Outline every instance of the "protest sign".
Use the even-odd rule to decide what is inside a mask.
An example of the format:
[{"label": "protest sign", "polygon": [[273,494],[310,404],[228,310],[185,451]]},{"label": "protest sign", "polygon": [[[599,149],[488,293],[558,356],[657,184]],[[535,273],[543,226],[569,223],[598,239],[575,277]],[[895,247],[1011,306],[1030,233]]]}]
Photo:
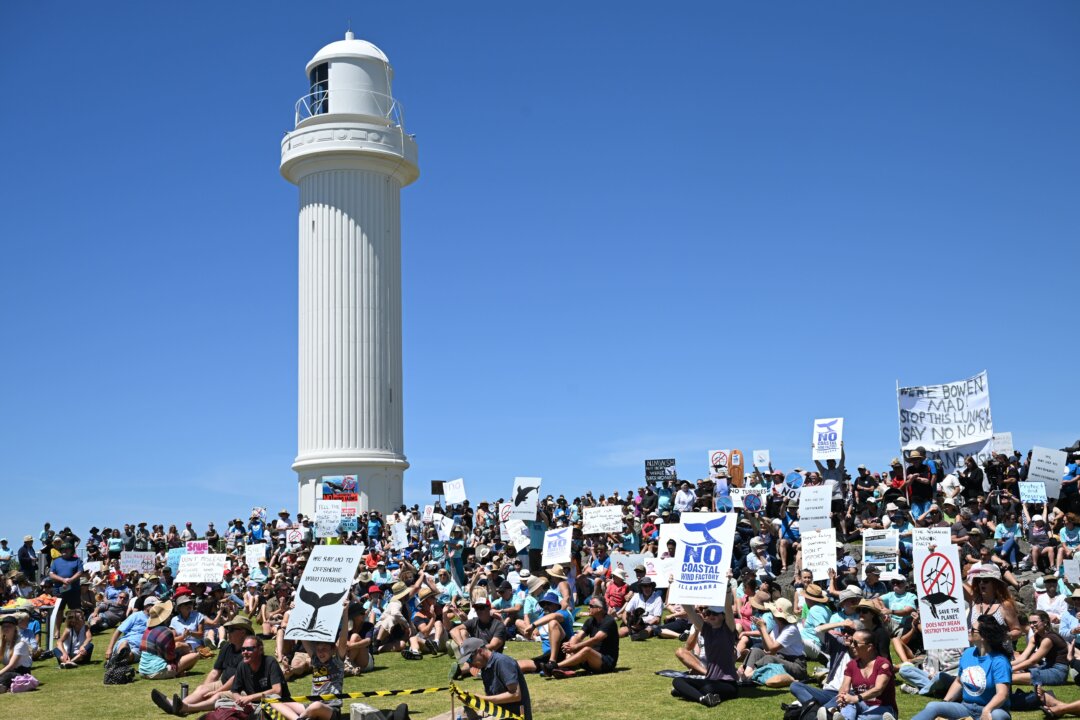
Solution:
[{"label": "protest sign", "polygon": [[913,556],[914,573],[924,648],[929,650],[961,649],[969,646],[966,603],[964,599],[960,564],[957,548],[952,543],[937,546],[933,553],[922,547],[914,547]]},{"label": "protest sign", "polygon": [[839,461],[842,455],[841,445],[843,437],[843,418],[823,418],[814,420],[812,459],[816,461],[834,460]]},{"label": "protest sign", "polygon": [[[762,503],[762,497],[767,491],[759,489],[753,489],[746,487],[730,487],[729,494],[734,508],[745,508],[751,511],[757,511],[761,509]],[[756,508],[747,506],[746,502],[747,496],[754,496],[758,499],[749,504],[754,506],[756,501]]]},{"label": "protest sign", "polygon": [[753,464],[756,469],[764,471],[768,469],[771,463],[770,450],[767,449],[763,450],[753,450]]},{"label": "protest sign", "polygon": [[359,478],[355,475],[346,475],[342,476],[325,476],[321,478],[322,486],[322,501],[332,501],[336,500],[341,502],[341,529],[351,532],[357,530],[357,522],[356,517],[359,512]]},{"label": "protest sign", "polygon": [[950,528],[946,527],[932,527],[930,528],[913,528],[912,535],[912,543],[913,547],[920,547],[929,551],[930,546],[938,547],[952,543]]},{"label": "protest sign", "polygon": [[881,570],[882,578],[887,580],[899,574],[898,549],[899,535],[897,530],[863,530],[863,561],[859,574],[860,579],[865,579],[865,566],[872,564],[878,566]]},{"label": "protest sign", "polygon": [[180,558],[179,567],[174,580],[179,583],[199,582],[204,583],[221,583],[223,576],[228,556],[224,554],[185,554]]},{"label": "protest sign", "polygon": [[260,559],[266,559],[267,555],[267,543],[258,543],[245,546],[245,564],[250,568],[256,568]]},{"label": "protest sign", "polygon": [[102,568],[102,561],[88,561],[84,563],[84,572],[92,574],[100,572]]},{"label": "protest sign", "polygon": [[645,565],[646,554],[640,553],[631,554],[615,552],[609,554],[610,560],[610,569],[613,571],[618,568],[623,570],[626,574],[626,580],[629,584],[635,582],[635,577],[634,568]]},{"label": "protest sign", "polygon": [[[143,574],[149,574],[153,572],[155,567],[155,553],[142,551],[122,551],[120,557],[120,571],[126,574],[133,571],[137,571]],[[171,564],[172,558],[171,550],[168,559]],[[177,568],[179,561],[179,556],[177,556]],[[172,569],[175,575],[176,568]]]},{"label": "protest sign", "polygon": [[1076,557],[1063,560],[1063,568],[1065,579],[1072,585],[1080,584],[1080,558]]},{"label": "protest sign", "polygon": [[1032,448],[1027,481],[1042,481],[1045,486],[1045,491],[1048,497],[1059,498],[1061,482],[1066,471],[1067,454],[1063,451],[1036,446]]},{"label": "protest sign", "polygon": [[524,521],[531,521],[536,519],[537,506],[542,479],[537,477],[515,477],[511,497],[511,508],[507,519],[518,519]]},{"label": "protest sign", "polygon": [[266,509],[267,508],[263,507],[256,506],[252,508],[251,515],[253,516],[257,516],[260,521],[265,522],[266,520]]},{"label": "protest sign", "polygon": [[645,478],[648,483],[653,484],[676,478],[675,458],[657,459],[645,460]]},{"label": "protest sign", "polygon": [[529,548],[530,540],[530,531],[525,522],[519,519],[512,519],[503,524],[507,535],[507,540],[514,548],[516,552],[521,552]]},{"label": "protest sign", "polygon": [[571,528],[566,527],[558,529],[545,531],[542,559],[542,564],[545,568],[559,563],[569,563],[571,555]]},{"label": "protest sign", "polygon": [[300,528],[289,528],[286,532],[286,546],[291,549],[300,546],[303,540],[303,530]]},{"label": "protest sign", "polygon": [[461,504],[465,502],[467,498],[463,478],[460,478],[443,482],[444,495],[448,505],[452,505]]},{"label": "protest sign", "polygon": [[316,502],[315,525],[315,538],[332,538],[338,535],[342,517],[343,502],[339,500],[320,500]]},{"label": "protest sign", "polygon": [[424,524],[428,524],[432,523],[434,514],[434,505],[425,505],[423,510],[422,521]]},{"label": "protest sign", "polygon": [[992,441],[993,434],[987,374],[984,370],[978,375],[963,381],[934,385],[898,388],[898,397],[901,447],[904,451],[922,447],[929,451],[947,450],[963,446]]},{"label": "protest sign", "polygon": [[646,555],[644,562],[646,569],[646,575],[654,580],[658,588],[668,588],[678,565],[678,559],[673,557],[661,558],[657,559]]},{"label": "protest sign", "polygon": [[673,582],[668,591],[668,602],[701,605],[724,605],[728,588],[727,573],[730,567],[736,524],[739,517],[734,513],[708,513],[692,512],[682,514],[677,531],[680,539]]},{"label": "protest sign", "polygon": [[799,526],[802,533],[831,527],[830,512],[832,487],[827,483],[823,485],[809,486],[805,485],[801,488],[799,511]]},{"label": "protest sign", "polygon": [[824,529],[801,533],[803,554],[802,563],[803,568],[812,571],[814,580],[828,579],[830,569],[835,569],[837,564],[835,528],[831,527]]},{"label": "protest sign", "polygon": [[719,475],[720,470],[729,470],[730,450],[709,450],[708,472],[711,477]]},{"label": "protest sign", "polygon": [[1018,482],[1021,503],[1040,503],[1045,504],[1047,501],[1047,492],[1046,487],[1042,482],[1032,481]]},{"label": "protest sign", "polygon": [[945,473],[952,473],[963,468],[965,458],[971,456],[978,466],[982,467],[992,456],[992,440],[986,440],[942,450],[932,450],[927,452],[927,460],[932,461],[941,467]]},{"label": "protest sign", "polygon": [[393,548],[396,550],[403,550],[409,546],[407,525],[403,522],[398,522],[392,526],[392,532]]},{"label": "protest sign", "polygon": [[439,523],[438,532],[439,539],[445,542],[450,540],[452,531],[455,524],[453,517],[443,516]]},{"label": "protest sign", "polygon": [[735,487],[742,487],[744,483],[745,465],[744,456],[741,450],[737,449],[733,449],[730,451],[728,467],[730,480],[729,485]]},{"label": "protest sign", "polygon": [[804,481],[804,476],[798,472],[792,472],[785,476],[784,489],[784,493],[787,499],[791,500],[799,497]]},{"label": "protest sign", "polygon": [[187,552],[186,547],[181,548],[173,548],[168,550],[166,564],[172,571],[174,578],[175,579],[179,569],[180,560]]},{"label": "protest sign", "polygon": [[355,545],[320,545],[314,547],[294,596],[295,607],[290,612],[285,638],[291,640],[303,640],[333,642],[337,635],[342,616],[343,603],[359,568],[364,547]]},{"label": "protest sign", "polygon": [[618,505],[587,508],[583,509],[583,520],[582,533],[586,535],[600,533],[621,533],[623,528],[622,517],[622,507]]},{"label": "protest sign", "polygon": [[343,506],[342,511],[342,517],[339,527],[340,531],[349,532],[356,532],[358,529],[358,517],[354,512]]},{"label": "protest sign", "polygon": [[999,433],[994,433],[992,439],[992,449],[995,454],[1002,454],[1011,457],[1014,452],[1013,438],[1011,432],[1003,432]]},{"label": "protest sign", "polygon": [[195,541],[186,541],[186,550],[188,555],[194,555],[207,554],[209,551],[208,542],[204,540],[200,541],[195,539]]}]

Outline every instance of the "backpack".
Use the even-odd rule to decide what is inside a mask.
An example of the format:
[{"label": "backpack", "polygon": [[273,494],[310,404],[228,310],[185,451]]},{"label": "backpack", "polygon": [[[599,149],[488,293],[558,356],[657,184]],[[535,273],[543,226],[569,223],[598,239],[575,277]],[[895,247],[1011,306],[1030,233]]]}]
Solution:
[{"label": "backpack", "polygon": [[103,684],[108,685],[119,685],[132,683],[134,681],[136,672],[134,667],[122,664],[111,664],[105,667],[103,680]]},{"label": "backpack", "polygon": [[803,705],[796,703],[788,705],[784,708],[783,720],[816,720],[818,711],[822,706],[819,702],[812,701]]}]

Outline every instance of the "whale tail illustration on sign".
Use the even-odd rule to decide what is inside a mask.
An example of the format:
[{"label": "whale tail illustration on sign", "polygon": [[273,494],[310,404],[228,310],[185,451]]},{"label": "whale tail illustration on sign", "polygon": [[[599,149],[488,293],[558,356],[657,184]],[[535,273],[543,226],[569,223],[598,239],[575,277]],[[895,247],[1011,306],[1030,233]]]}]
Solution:
[{"label": "whale tail illustration on sign", "polygon": [[339,603],[349,589],[335,593],[328,593],[320,595],[301,587],[298,592],[301,600],[312,606],[313,609],[306,628],[309,632],[324,633],[329,637],[333,637],[333,633],[323,631],[322,629],[316,628],[317,617],[320,609]]},{"label": "whale tail illustration on sign", "polygon": [[719,528],[727,519],[726,515],[716,519],[702,523],[686,523],[685,527],[687,531],[701,533],[705,541],[711,543],[717,544],[721,541],[711,535],[710,532]]}]

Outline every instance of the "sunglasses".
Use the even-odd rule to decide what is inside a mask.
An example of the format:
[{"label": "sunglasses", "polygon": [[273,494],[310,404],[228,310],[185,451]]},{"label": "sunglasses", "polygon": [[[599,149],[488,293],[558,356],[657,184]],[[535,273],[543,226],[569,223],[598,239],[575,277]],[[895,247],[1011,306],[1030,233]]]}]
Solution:
[{"label": "sunglasses", "polygon": [[258,647],[242,647],[241,650],[242,653],[252,653],[256,651]]}]

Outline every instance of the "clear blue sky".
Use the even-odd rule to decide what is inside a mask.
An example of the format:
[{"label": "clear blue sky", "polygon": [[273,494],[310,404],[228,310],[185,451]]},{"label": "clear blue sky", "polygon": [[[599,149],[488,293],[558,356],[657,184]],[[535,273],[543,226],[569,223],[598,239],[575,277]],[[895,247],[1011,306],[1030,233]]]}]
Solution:
[{"label": "clear blue sky", "polygon": [[295,506],[297,190],[278,175],[279,142],[306,87],[305,61],[351,26],[388,53],[421,157],[421,179],[403,192],[406,500],[424,502],[430,479],[464,476],[471,495],[507,495],[514,475],[539,475],[552,493],[637,487],[645,458],[675,456],[683,476],[702,475],[711,447],[769,448],[781,468],[807,463],[812,418],[844,415],[849,463],[885,464],[897,449],[895,379],[909,385],[959,380],[987,368],[996,430],[1012,430],[1018,446],[1062,446],[1080,436],[1075,410],[1080,209],[1080,3],[949,2],[945,3],[424,3],[381,10],[370,3],[5,3],[0,10],[3,152],[0,285],[0,428],[1,533],[13,538],[51,521],[77,528],[135,520],[218,522],[258,504]]}]

